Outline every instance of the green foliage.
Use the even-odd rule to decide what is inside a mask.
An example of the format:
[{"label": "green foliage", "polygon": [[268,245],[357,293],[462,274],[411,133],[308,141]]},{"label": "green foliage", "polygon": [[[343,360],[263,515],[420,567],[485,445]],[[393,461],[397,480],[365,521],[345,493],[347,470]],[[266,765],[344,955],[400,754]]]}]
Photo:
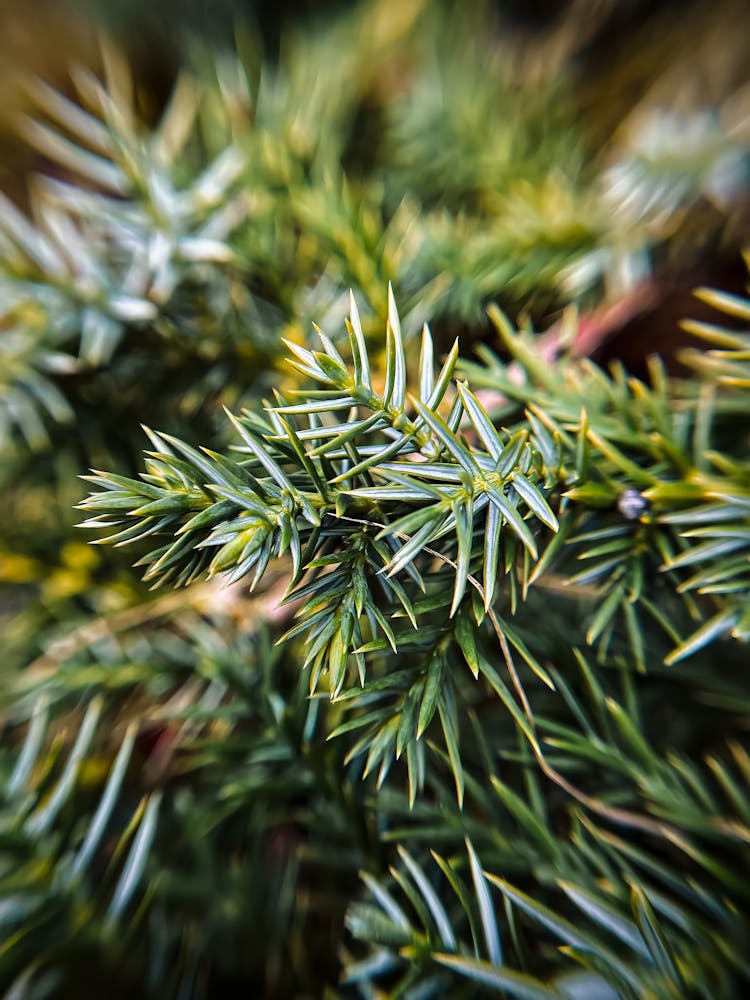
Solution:
[{"label": "green foliage", "polygon": [[29,405],[12,405],[24,387],[27,400],[36,397],[52,417],[72,419],[70,407],[64,405],[54,384],[41,379],[45,370],[66,374],[98,368],[109,362],[126,333],[146,329],[164,338],[179,336],[182,341],[210,335],[210,329],[190,329],[190,317],[197,318],[196,302],[211,301],[211,321],[224,336],[230,333],[234,303],[232,264],[236,254],[227,241],[246,216],[248,206],[237,185],[244,166],[239,151],[230,147],[212,161],[189,170],[191,156],[184,153],[199,101],[197,89],[185,79],[177,85],[168,108],[151,135],[141,135],[132,105],[132,85],[119,58],[108,53],[110,89],[83,70],[76,77],[83,108],[41,83],[34,84],[32,95],[39,108],[39,118],[24,120],[21,130],[30,144],[75,178],[75,182],[49,177],[37,178],[30,196],[34,227],[4,195],[0,201],[5,299],[3,326],[15,326],[18,345],[2,371],[11,392],[4,397],[7,410],[31,444],[39,444],[43,433]]},{"label": "green foliage", "polygon": [[[102,78],[78,69],[75,101],[42,83],[29,85],[35,111],[19,127],[48,170],[31,184],[28,216],[6,199],[0,203],[0,425],[6,517],[0,533],[0,613],[9,623],[6,654],[26,668],[7,684],[0,769],[0,987],[7,998],[90,996],[463,997],[734,1000],[750,979],[745,943],[750,922],[747,643],[750,633],[749,299],[703,289],[698,295],[728,320],[685,324],[706,345],[685,350],[680,376],[652,357],[643,378],[581,357],[573,311],[543,337],[505,315],[521,301],[540,317],[576,296],[582,309],[606,292],[628,296],[700,202],[730,213],[748,162],[741,136],[698,114],[685,132],[675,116],[594,154],[576,119],[576,89],[522,76],[507,57],[516,44],[487,13],[381,0],[284,37],[277,57],[264,56],[254,33],[237,28],[236,52],[196,46],[161,115],[149,115],[121,57],[105,44]],[[92,465],[82,534],[72,531],[75,475]],[[150,427],[144,469],[132,431],[138,422]]]},{"label": "green foliage", "polygon": [[[45,443],[45,420],[78,420],[92,387],[112,388],[133,400],[133,415],[149,403],[154,352],[175,385],[172,410],[183,395],[229,389],[229,365],[240,365],[244,392],[262,391],[253,377],[276,356],[279,332],[289,325],[304,339],[310,322],[344,317],[347,288],[355,287],[374,314],[372,332],[388,317],[387,282],[399,289],[406,336],[416,335],[424,320],[478,323],[489,301],[548,309],[576,297],[588,300],[604,285],[627,293],[649,272],[648,253],[667,242],[674,219],[706,195],[723,211],[744,188],[748,149],[706,115],[647,123],[635,150],[619,144],[599,153],[608,167],[594,172],[594,151],[578,126],[570,88],[516,78],[509,68],[510,44],[482,6],[459,17],[437,5],[429,13],[421,0],[399,5],[385,1],[360,6],[312,32],[290,30],[276,59],[266,56],[253,32],[238,29],[236,52],[192,47],[192,67],[180,73],[161,117],[148,124],[127,65],[110,43],[102,45],[103,81],[81,66],[72,71],[75,101],[38,80],[28,84],[30,111],[19,122],[19,135],[50,167],[30,184],[30,219],[6,197],[0,198],[0,250],[4,340],[0,378],[4,396],[0,442],[13,442],[15,429],[36,447]],[[413,69],[401,85],[384,86],[406,59]]]},{"label": "green foliage", "polygon": [[263,632],[249,637],[232,628],[231,618],[182,613],[180,625],[155,630],[147,625],[136,637],[105,638],[71,656],[49,682],[33,682],[10,721],[15,728],[31,721],[12,771],[7,756],[3,772],[2,875],[4,945],[0,967],[4,987],[13,983],[23,996],[59,996],[80,980],[81,962],[87,966],[86,996],[106,988],[121,997],[140,990],[190,996],[202,978],[229,988],[240,981],[283,996],[295,978],[304,979],[311,956],[299,952],[288,969],[287,934],[311,935],[324,949],[342,914],[329,910],[325,896],[307,896],[316,883],[341,886],[341,909],[367,842],[357,788],[341,785],[335,777],[340,751],[317,738],[322,713]]},{"label": "green foliage", "polygon": [[[377,392],[356,304],[347,323],[353,367],[348,369],[333,341],[319,331],[323,352],[292,346],[295,368],[322,386],[297,404],[279,395],[264,417],[248,412],[232,422],[242,441],[227,453],[199,452],[176,439],[154,435],[156,449],[140,482],[99,473],[91,479],[101,489],[81,505],[95,515],[85,526],[118,528],[107,540],[120,544],[168,532],[175,540],[144,555],[148,580],[190,582],[202,573],[229,572],[230,582],[254,572],[256,584],[273,556],[292,555],[291,598],[310,598],[300,616],[318,631],[308,634],[314,691],[327,654],[332,694],[343,689],[346,656],[368,641],[398,649],[398,639],[378,617],[404,614],[421,637],[429,618],[446,610],[451,620],[465,601],[469,577],[486,613],[496,604],[499,575],[504,573],[512,612],[532,584],[550,574],[562,576],[561,585],[588,591],[593,599],[586,640],[605,654],[617,620],[625,626],[636,667],[645,668],[640,615],[650,616],[669,637],[679,636],[690,618],[701,621],[700,629],[671,650],[669,663],[699,649],[702,640],[730,633],[744,640],[748,589],[734,578],[745,564],[747,505],[736,486],[743,455],[724,450],[711,469],[706,440],[726,433],[726,418],[737,428],[734,374],[724,401],[719,378],[711,395],[678,382],[671,389],[655,363],[650,386],[616,369],[611,378],[589,362],[542,362],[528,336],[517,335],[498,312],[491,313],[513,362],[510,366],[483,350],[483,365],[464,365],[474,384],[504,396],[500,414],[505,430],[500,433],[475,394],[461,381],[448,393],[457,358],[455,346],[439,373],[432,370],[433,340],[425,326],[418,368],[418,393],[407,395],[407,365],[398,315],[391,295],[384,387]],[[725,369],[735,370],[735,355],[745,353],[741,334],[734,336],[739,349],[722,352]],[[312,577],[300,585],[303,552]],[[331,603],[336,602],[336,628],[330,618]],[[409,643],[409,624],[398,632]],[[417,622],[414,605],[427,614]],[[365,663],[357,651],[361,678]]]},{"label": "green foliage", "polygon": [[[264,417],[249,412],[233,422],[242,442],[223,455],[154,435],[156,448],[140,481],[102,474],[91,477],[98,490],[81,505],[94,515],[87,527],[115,529],[109,540],[121,544],[167,533],[168,542],[144,556],[148,579],[185,583],[205,571],[260,582],[272,558],[290,554],[288,601],[299,601],[298,622],[279,640],[286,646],[303,639],[302,668],[309,668],[311,695],[324,675],[342,715],[329,737],[348,741],[347,759],[386,788],[394,762],[406,757],[409,804],[416,810],[402,836],[428,838],[446,809],[454,810],[447,840],[477,824],[467,817],[506,811],[535,849],[520,870],[551,889],[561,879],[565,894],[600,926],[632,944],[633,961],[611,952],[528,897],[501,883],[507,899],[568,945],[602,994],[676,996],[686,980],[700,996],[728,995],[729,984],[746,971],[737,954],[717,983],[711,922],[700,928],[694,916],[717,893],[732,892],[721,941],[740,940],[747,924],[738,872],[747,846],[747,752],[734,743],[735,772],[712,755],[710,763],[729,808],[726,816],[696,765],[652,746],[632,676],[631,668],[665,677],[655,651],[669,664],[699,653],[724,635],[743,643],[748,589],[706,586],[706,580],[733,578],[735,553],[745,543],[747,511],[735,473],[745,454],[725,451],[722,466],[703,472],[705,434],[724,436],[728,419],[736,429],[735,384],[714,384],[711,399],[689,379],[668,384],[655,365],[651,385],[566,358],[543,365],[530,337],[517,334],[498,312],[492,315],[513,361],[505,364],[485,351],[483,364],[464,365],[474,384],[502,395],[501,416],[494,421],[464,381],[449,389],[457,352],[434,372],[429,329],[425,331],[412,395],[396,307],[391,299],[384,386],[377,392],[355,304],[348,325],[351,369],[324,333],[321,352],[293,347],[294,365],[321,386],[291,404],[279,395]],[[472,859],[475,902],[456,888],[470,927],[483,920],[485,947],[456,944],[456,930],[419,865],[407,854],[411,882],[394,874],[426,929],[413,931],[402,910],[377,891],[385,916],[353,910],[354,933],[411,959],[402,989],[448,990],[439,966],[515,995],[565,995],[503,964],[489,891]],[[710,884],[689,877],[690,892],[671,922],[701,942],[688,969],[672,955],[689,947],[658,922],[644,871],[675,891],[680,881],[658,851],[677,852],[670,864],[697,869]],[[548,809],[534,769],[575,802],[580,874]],[[596,649],[596,670],[578,654],[577,680],[561,665],[560,636],[573,647],[588,644]],[[632,859],[620,838],[591,824],[600,820],[637,831],[649,845]],[[495,771],[496,753],[511,752],[535,790],[520,796],[506,769]],[[351,972],[352,981],[395,969],[391,951]],[[490,878],[518,867],[518,834],[503,833],[516,862],[500,854]],[[731,526],[715,540],[693,542],[696,522]],[[621,699],[608,692],[607,666],[625,670]],[[437,791],[446,770],[452,776],[460,812]],[[547,601],[557,608],[547,634],[532,625]],[[487,744],[488,734],[520,741],[523,755]],[[741,688],[714,697],[742,712]],[[731,645],[725,652],[731,677],[744,656]],[[476,837],[508,827],[499,819],[479,824]],[[582,786],[579,772],[594,765],[599,775]],[[605,870],[610,901],[595,895]],[[725,863],[729,849],[739,851],[737,865]],[[634,916],[621,911],[630,895]]]}]

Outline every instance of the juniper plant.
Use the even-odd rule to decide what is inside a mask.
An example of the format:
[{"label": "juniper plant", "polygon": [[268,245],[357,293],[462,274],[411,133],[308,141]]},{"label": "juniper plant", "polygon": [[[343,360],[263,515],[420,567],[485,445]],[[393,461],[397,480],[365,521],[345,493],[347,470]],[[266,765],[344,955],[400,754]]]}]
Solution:
[{"label": "juniper plant", "polygon": [[[690,356],[701,377],[668,383],[655,361],[650,384],[564,357],[549,366],[497,310],[491,314],[512,364],[489,354],[459,370],[499,402],[493,419],[458,371],[457,348],[435,369],[429,328],[424,329],[417,371],[409,374],[395,301],[391,292],[384,383],[376,387],[355,301],[347,324],[350,364],[321,330],[319,352],[291,345],[293,366],[318,386],[231,419],[239,442],[222,454],[154,433],[146,471],[138,481],[95,472],[85,527],[115,529],[106,540],[120,545],[167,538],[143,557],[147,579],[179,585],[216,573],[260,587],[273,558],[288,560],[287,602],[295,602],[297,622],[277,640],[283,647],[298,646],[313,700],[324,678],[331,698],[329,739],[346,743],[346,759],[363,781],[375,772],[380,806],[401,789],[400,761],[405,760],[408,810],[394,838],[436,848],[466,835],[470,891],[459,874],[460,856],[433,855],[445,879],[441,901],[422,862],[401,845],[402,868],[392,873],[414,916],[368,876],[373,904],[352,909],[349,924],[355,936],[379,944],[371,959],[349,969],[348,980],[361,984],[405,966],[399,990],[466,991],[465,978],[514,996],[556,996],[589,983],[598,995],[669,996],[687,988],[705,996],[728,990],[745,972],[741,951],[719,964],[714,926],[692,913],[714,893],[730,895],[719,919],[738,942],[746,920],[740,868],[747,846],[747,755],[740,742],[730,743],[734,769],[713,753],[705,770],[655,726],[655,690],[674,686],[676,699],[707,698],[733,714],[744,699],[719,694],[696,665],[683,679],[664,670],[722,648],[726,674],[718,687],[737,685],[747,633],[747,500],[738,477],[747,440],[736,433],[746,335],[692,327],[724,349]],[[588,973],[571,979],[538,936],[523,945],[522,913],[563,943]],[[592,923],[587,932],[548,906],[558,890]],[[706,446],[731,428],[740,450],[719,455]],[[531,896],[506,881],[512,871],[538,886]],[[497,885],[506,901],[502,933],[490,887]],[[744,315],[745,302],[713,295],[715,304]],[[482,841],[494,861],[484,874],[477,853]],[[711,771],[726,801],[720,806],[706,781]],[[628,947],[626,955],[604,945],[610,935]],[[546,986],[539,972],[548,967],[561,978]],[[503,959],[502,936],[509,936],[514,960]],[[455,784],[452,804],[442,782],[447,771]],[[685,934],[705,941],[691,947]]]},{"label": "juniper plant", "polygon": [[[617,137],[595,156],[576,119],[574,91],[516,73],[488,17],[382,0],[285,39],[275,60],[261,55],[254,36],[238,32],[237,53],[197,51],[155,124],[147,124],[125,62],[105,44],[102,76],[77,70],[75,99],[35,82],[21,130],[48,168],[30,191],[30,213],[0,201],[3,313],[0,340],[0,429],[6,514],[0,548],[0,580],[16,582],[6,644],[25,664],[5,702],[0,770],[0,984],[8,998],[83,995],[329,997],[728,998],[745,995],[750,836],[747,665],[750,520],[748,399],[750,300],[703,288],[698,295],[725,318],[685,325],[694,339],[678,376],[653,357],[643,378],[581,358],[574,311],[544,338],[504,314],[524,302],[533,312],[634,289],[695,210],[730,214],[746,179],[747,142],[715,116],[662,117],[624,148]],[[69,538],[75,473],[93,464],[83,534]],[[132,428],[153,424],[144,470]]]}]

